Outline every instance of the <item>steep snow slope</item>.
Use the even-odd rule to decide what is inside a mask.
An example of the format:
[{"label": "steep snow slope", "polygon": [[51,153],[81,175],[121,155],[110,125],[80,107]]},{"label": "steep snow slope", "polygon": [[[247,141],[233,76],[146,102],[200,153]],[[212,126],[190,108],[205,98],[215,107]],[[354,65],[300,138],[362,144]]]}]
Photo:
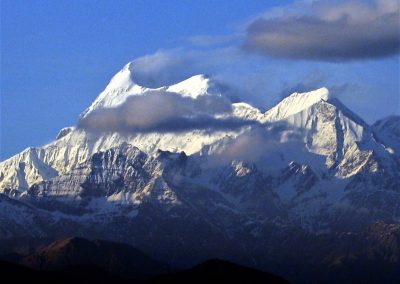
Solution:
[{"label": "steep snow slope", "polygon": [[265,113],[265,120],[270,121],[274,121],[283,119],[289,116],[297,113],[305,109],[322,100],[327,101],[329,97],[329,92],[327,88],[321,88],[310,92],[302,93],[294,93],[289,96],[285,98],[279,103]]}]

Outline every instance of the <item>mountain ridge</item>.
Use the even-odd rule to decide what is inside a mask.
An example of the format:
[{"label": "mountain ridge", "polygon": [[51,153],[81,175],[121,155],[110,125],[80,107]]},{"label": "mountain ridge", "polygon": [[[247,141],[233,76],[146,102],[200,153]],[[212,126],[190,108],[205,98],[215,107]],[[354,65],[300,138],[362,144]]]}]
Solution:
[{"label": "mountain ridge", "polygon": [[[107,121],[136,102],[144,103],[161,98],[169,105],[167,114],[161,113],[161,119],[178,123],[180,119],[210,123],[230,120],[244,122],[233,127],[203,128],[190,127],[174,132],[172,124],[169,131],[141,131],[133,128],[123,132],[113,131],[92,131],[81,126],[62,129],[54,141],[42,147],[30,148],[0,163],[0,239],[4,245],[0,249],[5,250],[30,240],[63,238],[78,232],[84,237],[94,237],[133,244],[152,257],[173,263],[195,263],[211,258],[222,258],[246,263],[253,258],[263,264],[276,241],[295,233],[291,241],[300,245],[310,239],[339,238],[343,233],[358,234],[376,222],[395,224],[400,223],[400,168],[397,117],[392,117],[370,125],[345,106],[325,88],[305,93],[293,93],[266,112],[243,102],[231,103],[207,76],[195,76],[174,85],[153,89],[138,86],[131,77],[132,65],[127,65],[114,77],[106,88],[82,114],[80,119],[86,119],[95,113]],[[158,112],[142,113],[138,109],[140,119],[148,124]],[[260,244],[265,244],[264,255],[256,255]],[[145,101],[130,100],[139,96]],[[162,105],[157,111],[164,112]]]}]

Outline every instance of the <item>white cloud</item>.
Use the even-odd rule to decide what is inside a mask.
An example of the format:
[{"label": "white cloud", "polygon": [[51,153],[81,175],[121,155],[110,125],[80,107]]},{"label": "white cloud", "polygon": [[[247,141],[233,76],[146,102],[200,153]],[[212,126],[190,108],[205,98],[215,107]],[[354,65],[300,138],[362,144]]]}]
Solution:
[{"label": "white cloud", "polygon": [[90,113],[79,121],[78,127],[93,132],[117,132],[124,133],[147,132],[180,132],[195,129],[199,129],[212,131],[223,129],[233,129],[247,125],[252,125],[257,123],[255,121],[243,120],[236,118],[217,118],[216,115],[229,114],[232,112],[232,104],[224,97],[208,95],[199,97],[194,99],[169,92],[156,91],[158,92],[150,92],[140,96],[131,96],[121,105],[116,107],[97,110]]}]

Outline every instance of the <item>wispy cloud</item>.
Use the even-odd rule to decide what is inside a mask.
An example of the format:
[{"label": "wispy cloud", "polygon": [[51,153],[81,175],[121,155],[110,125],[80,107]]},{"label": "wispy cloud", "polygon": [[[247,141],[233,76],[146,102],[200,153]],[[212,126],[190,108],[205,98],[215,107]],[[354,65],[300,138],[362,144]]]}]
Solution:
[{"label": "wispy cloud", "polygon": [[305,92],[317,89],[323,86],[324,86],[324,81],[325,79],[323,75],[320,71],[314,71],[314,72],[306,74],[306,76],[301,80],[294,83],[290,82],[285,82],[282,90],[280,96],[280,98],[284,98],[291,94],[295,92]]},{"label": "wispy cloud", "polygon": [[[208,160],[207,166],[211,167],[223,165],[235,161],[243,161],[258,164],[265,166],[265,161],[268,161],[277,168],[280,164],[285,165],[289,161],[296,161],[300,163],[313,162],[318,162],[319,158],[312,154],[310,156],[304,147],[303,136],[304,138],[304,130],[296,128],[286,123],[280,123],[255,125],[242,133],[234,139],[226,141],[222,140],[213,145],[214,151]],[[224,147],[219,147],[221,143]]]},{"label": "wispy cloud", "polygon": [[188,38],[187,40],[189,44],[196,46],[202,46],[206,47],[213,46],[213,47],[223,45],[231,44],[241,39],[245,35],[241,33],[236,33],[238,34],[222,35],[218,36],[202,35],[193,36]]},{"label": "wispy cloud", "polygon": [[231,47],[217,47],[210,49],[198,49],[187,47],[165,50],[160,50],[155,53],[140,57],[133,61],[135,79],[139,84],[150,87],[158,87],[178,82],[191,76],[198,74],[211,73],[216,74],[218,69],[222,66],[231,65],[243,60],[243,55],[239,48],[233,46]]}]

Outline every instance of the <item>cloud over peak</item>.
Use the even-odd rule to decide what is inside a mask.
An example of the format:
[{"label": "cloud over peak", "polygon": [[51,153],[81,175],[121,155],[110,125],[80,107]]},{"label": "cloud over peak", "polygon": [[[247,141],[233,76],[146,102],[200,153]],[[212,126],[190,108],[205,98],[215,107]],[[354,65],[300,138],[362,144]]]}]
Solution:
[{"label": "cloud over peak", "polygon": [[196,129],[212,131],[228,129],[235,129],[243,126],[255,124],[255,121],[245,120],[229,116],[232,112],[232,106],[229,100],[219,96],[209,95],[200,96],[196,98],[184,97],[177,93],[162,91],[155,91],[146,93],[142,95],[128,97],[125,102],[116,107],[99,109],[90,113],[79,121],[78,128],[93,132],[101,132],[138,133],[158,132],[162,133],[169,132],[179,132],[188,131]]}]

